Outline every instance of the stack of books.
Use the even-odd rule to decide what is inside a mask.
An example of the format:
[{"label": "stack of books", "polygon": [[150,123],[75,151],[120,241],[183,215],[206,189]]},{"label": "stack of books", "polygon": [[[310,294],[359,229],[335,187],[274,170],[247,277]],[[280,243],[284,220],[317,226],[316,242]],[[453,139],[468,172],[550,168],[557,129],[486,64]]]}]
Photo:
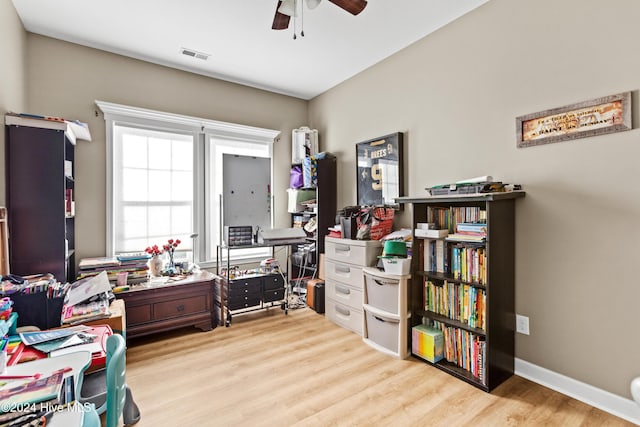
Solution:
[{"label": "stack of books", "polygon": [[456,233],[450,234],[448,235],[447,240],[467,241],[476,242],[481,242],[486,239],[487,231],[487,224],[482,222],[477,222],[473,223],[458,223],[456,226]]},{"label": "stack of books", "polygon": [[118,275],[126,274],[126,281],[127,285],[145,282],[148,280],[148,262],[150,255],[144,252],[138,252],[134,253],[121,254],[115,257],[105,257],[83,258],[79,263],[79,272],[77,276],[78,280],[96,275],[105,270],[109,281],[113,286],[117,284]]}]

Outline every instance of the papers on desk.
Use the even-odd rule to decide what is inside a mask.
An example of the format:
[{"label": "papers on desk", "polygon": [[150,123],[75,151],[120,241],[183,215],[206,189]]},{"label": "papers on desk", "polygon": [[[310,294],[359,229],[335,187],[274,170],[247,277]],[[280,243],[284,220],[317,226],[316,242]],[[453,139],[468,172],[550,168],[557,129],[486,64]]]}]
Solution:
[{"label": "papers on desk", "polygon": [[[53,356],[55,351],[67,348],[93,343],[97,337],[96,335],[88,334],[81,332],[70,336],[45,342],[34,344],[33,347],[44,353],[49,353]],[[76,347],[74,350],[75,352],[81,349]]]},{"label": "papers on desk", "polygon": [[62,323],[73,325],[91,320],[109,317],[109,296],[111,293],[111,285],[106,271],[103,271],[99,274],[76,281],[70,287],[67,293],[62,310],[61,317]]},{"label": "papers on desk", "polygon": [[26,345],[32,345],[67,337],[74,335],[79,332],[85,331],[90,328],[84,326],[78,326],[61,329],[49,330],[21,333],[19,335],[22,341]]},{"label": "papers on desk", "polygon": [[86,278],[73,283],[69,289],[65,301],[65,305],[69,306],[73,306],[85,301],[98,294],[111,291],[111,288],[106,271],[100,272],[100,274]]}]

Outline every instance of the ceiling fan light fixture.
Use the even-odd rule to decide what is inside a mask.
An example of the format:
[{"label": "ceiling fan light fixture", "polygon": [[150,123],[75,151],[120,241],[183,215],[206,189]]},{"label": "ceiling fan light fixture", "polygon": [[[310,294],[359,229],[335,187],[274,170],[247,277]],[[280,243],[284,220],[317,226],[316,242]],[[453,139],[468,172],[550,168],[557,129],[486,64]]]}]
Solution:
[{"label": "ceiling fan light fixture", "polygon": [[283,0],[280,6],[277,11],[282,14],[292,17],[296,17],[297,15],[297,11],[296,4],[297,0]]}]

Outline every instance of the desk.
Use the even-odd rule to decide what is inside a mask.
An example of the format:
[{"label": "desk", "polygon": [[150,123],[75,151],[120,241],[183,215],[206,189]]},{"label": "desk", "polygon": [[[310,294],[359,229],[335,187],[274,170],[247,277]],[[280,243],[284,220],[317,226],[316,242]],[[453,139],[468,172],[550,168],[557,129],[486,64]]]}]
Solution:
[{"label": "desk", "polygon": [[[40,373],[44,376],[49,375],[55,371],[67,367],[71,367],[72,371],[66,374],[65,377],[73,375],[76,392],[78,396],[82,386],[83,373],[89,366],[91,362],[91,356],[90,352],[80,351],[55,357],[40,359],[7,367],[5,375],[28,375],[36,373]],[[82,425],[84,407],[76,403],[77,407],[72,407],[55,413],[48,426],[70,427]]]}]

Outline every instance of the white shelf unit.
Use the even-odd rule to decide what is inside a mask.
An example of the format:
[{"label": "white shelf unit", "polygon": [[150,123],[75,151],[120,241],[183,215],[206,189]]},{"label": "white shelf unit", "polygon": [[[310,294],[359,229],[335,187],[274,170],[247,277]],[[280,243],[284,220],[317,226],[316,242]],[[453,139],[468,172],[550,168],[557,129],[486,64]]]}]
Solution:
[{"label": "white shelf unit", "polygon": [[386,273],[376,268],[365,267],[363,271],[365,282],[363,306],[363,341],[373,348],[398,359],[403,359],[409,356],[410,352],[407,326],[411,315],[408,305],[407,291],[410,275],[395,275]]}]

